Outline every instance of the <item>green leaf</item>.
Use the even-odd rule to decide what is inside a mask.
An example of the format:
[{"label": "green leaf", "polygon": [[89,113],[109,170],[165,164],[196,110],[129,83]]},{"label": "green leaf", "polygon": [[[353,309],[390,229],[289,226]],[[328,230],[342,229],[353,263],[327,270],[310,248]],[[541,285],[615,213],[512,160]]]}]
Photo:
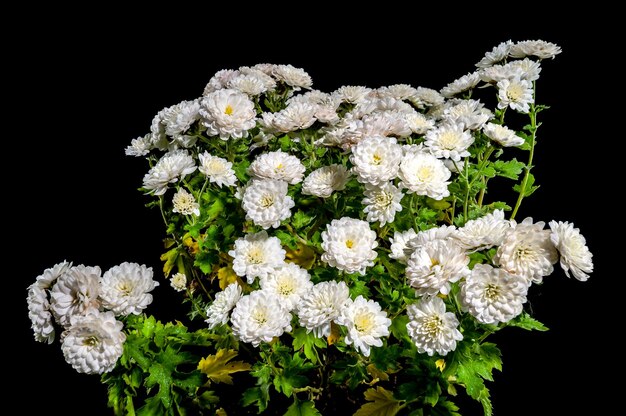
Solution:
[{"label": "green leaf", "polygon": [[358,297],[360,295],[366,298],[371,298],[371,291],[367,286],[366,282],[360,280],[356,280],[350,284],[349,291],[351,297],[354,298]]},{"label": "green leaf", "polygon": [[399,401],[394,398],[391,392],[379,386],[375,390],[373,388],[366,390],[364,394],[365,398],[368,402],[359,408],[353,416],[393,416],[397,414],[400,409]]},{"label": "green leaf", "polygon": [[149,376],[146,378],[145,383],[146,387],[150,388],[158,384],[159,388],[158,392],[154,397],[158,398],[166,408],[169,408],[172,404],[170,388],[171,388],[172,382],[171,372],[166,367],[159,363],[153,363],[149,369]]},{"label": "green leaf", "polygon": [[[535,180],[534,175],[532,174],[528,174],[528,178],[525,185],[523,192],[523,194],[525,197],[529,196],[536,191],[539,187],[540,186],[534,186]],[[519,193],[522,193],[522,187],[521,189],[522,184],[518,184],[513,187],[513,190]]]},{"label": "green leaf", "polygon": [[392,320],[392,324],[390,328],[391,333],[396,339],[400,340],[409,339],[408,335],[407,326],[409,319],[407,315],[399,315]]},{"label": "green leaf", "polygon": [[293,342],[292,344],[295,351],[303,350],[305,356],[314,364],[318,362],[318,357],[316,352],[315,347],[322,348],[326,348],[326,342],[324,339],[316,337],[313,332],[306,333],[308,331],[304,328],[297,328],[293,333]]},{"label": "green leaf", "polygon": [[453,355],[447,361],[447,366],[443,374],[448,377],[455,376],[459,383],[464,385],[468,395],[481,403],[486,416],[491,416],[492,412],[492,407],[490,399],[489,391],[485,385],[484,380],[493,381],[492,371],[495,369],[502,370],[501,354],[496,345],[491,343],[476,344],[471,344],[467,342],[461,342],[457,347]]},{"label": "green leaf", "polygon": [[280,239],[282,244],[287,246],[293,250],[297,250],[298,248],[298,243],[297,245],[296,237],[289,233],[282,230],[278,230],[275,232],[275,236]]},{"label": "green leaf", "polygon": [[510,179],[517,180],[523,169],[525,164],[516,160],[517,159],[513,159],[509,161],[505,161],[499,160],[495,161],[490,164],[496,170],[496,175]]},{"label": "green leaf", "polygon": [[237,351],[231,350],[219,349],[215,355],[209,355],[205,358],[201,359],[198,365],[198,369],[208,377],[210,381],[218,383],[233,384],[231,374],[243,371],[249,371],[251,367],[250,364],[240,361],[228,362],[232,359],[237,356]]},{"label": "green leaf", "polygon": [[284,415],[285,416],[317,416],[321,415],[317,409],[312,401],[305,401],[301,402],[295,400]]},{"label": "green leaf", "polygon": [[507,325],[521,328],[527,330],[547,331],[550,329],[539,321],[533,318],[525,312],[524,312],[518,316],[510,321],[509,321]]},{"label": "green leaf", "polygon": [[310,223],[315,219],[315,216],[311,216],[307,214],[300,210],[299,210],[293,214],[291,221],[292,224],[295,229],[300,229],[304,227]]}]

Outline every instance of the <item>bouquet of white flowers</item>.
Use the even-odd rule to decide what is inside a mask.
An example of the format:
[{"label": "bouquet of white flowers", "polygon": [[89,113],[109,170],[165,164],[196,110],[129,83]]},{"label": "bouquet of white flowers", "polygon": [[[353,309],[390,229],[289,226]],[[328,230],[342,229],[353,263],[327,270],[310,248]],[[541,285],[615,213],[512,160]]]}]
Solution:
[{"label": "bouquet of white flowers", "polygon": [[[189,307],[188,316],[166,324],[145,313],[158,282],[151,267],[126,262],[107,270],[64,261],[43,272],[28,290],[29,313],[36,341],[52,343],[58,330],[64,358],[79,372],[101,375],[109,390],[109,406],[118,414],[163,415],[267,413],[293,415],[317,415],[345,409],[357,415],[459,415],[454,399],[460,387],[481,404],[486,415],[493,413],[486,381],[501,367],[500,351],[488,336],[506,327],[546,331],[524,308],[531,285],[541,283],[558,261],[566,274],[584,282],[593,269],[592,256],[580,231],[568,222],[515,221],[522,201],[537,189],[532,171],[540,114],[547,107],[534,101],[542,60],[556,57],[562,50],[553,43],[538,40],[500,43],[476,64],[476,70],[437,90],[401,84],[373,89],[361,86],[344,86],[330,93],[312,89],[313,81],[304,70],[290,65],[263,64],[218,72],[211,78],[201,97],[163,109],[154,117],[149,134],[132,141],[125,154],[148,159],[142,190],[152,200],[146,205],[160,210],[166,229],[163,275]],[[507,203],[487,193],[489,183],[513,184],[514,198]]]}]

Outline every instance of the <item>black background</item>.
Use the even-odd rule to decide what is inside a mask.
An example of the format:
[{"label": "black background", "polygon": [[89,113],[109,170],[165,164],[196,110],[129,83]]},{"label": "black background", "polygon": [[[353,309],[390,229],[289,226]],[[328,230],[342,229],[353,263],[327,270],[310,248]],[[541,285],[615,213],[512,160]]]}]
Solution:
[{"label": "black background", "polygon": [[[568,220],[580,228],[594,254],[596,270],[586,284],[566,277],[559,267],[542,285],[531,287],[530,304],[536,317],[552,329],[545,334],[506,329],[495,338],[503,352],[504,369],[490,386],[496,415],[588,414],[583,409],[595,406],[613,408],[607,369],[616,366],[613,350],[622,348],[607,328],[612,320],[608,305],[621,295],[610,293],[617,276],[611,272],[601,233],[605,219],[593,210],[613,210],[611,203],[596,191],[598,182],[608,181],[602,167],[608,155],[599,132],[605,116],[601,96],[606,66],[597,64],[601,46],[610,40],[603,32],[588,33],[581,22],[539,22],[536,16],[517,22],[475,16],[452,23],[436,16],[371,13],[367,18],[345,17],[336,20],[319,17],[316,23],[261,15],[252,23],[227,14],[204,14],[189,8],[183,17],[171,17],[165,9],[158,18],[123,19],[124,13],[93,12],[80,19],[53,15],[21,16],[28,27],[12,34],[7,46],[9,76],[4,77],[7,90],[18,87],[6,122],[13,127],[5,132],[4,177],[9,187],[3,196],[5,236],[9,250],[4,259],[5,281],[9,282],[3,316],[14,328],[2,340],[11,353],[5,357],[13,392],[26,414],[58,411],[67,414],[107,414],[106,393],[97,376],[78,375],[63,359],[59,344],[43,345],[32,340],[25,299],[27,286],[46,268],[67,258],[77,264],[100,265],[103,270],[127,260],[151,265],[159,275],[164,230],[158,212],[142,206],[147,200],[137,191],[147,167],[142,159],[124,156],[124,149],[132,138],[148,133],[152,117],[162,108],[199,95],[216,70],[264,62],[293,64],[310,72],[316,88],[328,92],[344,84],[376,86],[404,83],[438,89],[470,71],[487,50],[504,40],[546,39],[562,46],[563,54],[545,63],[538,84],[538,101],[553,106],[541,115],[535,174],[541,187],[523,206],[519,217],[531,216],[538,220]],[[178,300],[165,281],[154,292],[156,301],[147,311],[166,321],[177,316]],[[471,403],[464,414],[481,414]]]}]

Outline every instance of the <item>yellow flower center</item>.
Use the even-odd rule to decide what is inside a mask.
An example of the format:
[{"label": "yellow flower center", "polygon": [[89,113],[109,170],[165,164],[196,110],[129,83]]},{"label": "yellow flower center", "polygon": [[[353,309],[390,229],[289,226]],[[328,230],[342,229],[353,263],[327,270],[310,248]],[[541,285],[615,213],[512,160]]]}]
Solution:
[{"label": "yellow flower center", "polygon": [[517,84],[514,84],[510,85],[506,92],[507,96],[511,101],[515,102],[519,101],[522,97],[524,93],[524,90],[521,85],[516,83]]},{"label": "yellow flower center", "polygon": [[376,152],[373,156],[373,161],[371,162],[375,165],[380,165],[382,161],[382,157],[377,153]]},{"label": "yellow flower center", "polygon": [[354,245],[354,241],[350,239],[349,239],[347,240],[346,240],[345,244],[348,249],[352,249],[353,245]]},{"label": "yellow flower center", "polygon": [[435,315],[424,319],[423,324],[423,328],[427,335],[431,337],[437,337],[441,331],[443,322],[441,318]]},{"label": "yellow flower center", "polygon": [[256,264],[264,263],[263,262],[264,258],[263,254],[263,250],[259,247],[253,247],[248,251],[247,255],[249,263]]},{"label": "yellow flower center", "polygon": [[355,329],[361,333],[370,333],[373,329],[375,325],[375,321],[373,318],[372,314],[368,313],[363,313],[356,316],[354,320]]},{"label": "yellow flower center", "polygon": [[456,148],[458,144],[459,140],[457,139],[459,139],[458,135],[454,132],[450,131],[444,131],[439,137],[439,141],[441,145],[442,148],[448,150],[452,150]]},{"label": "yellow flower center", "polygon": [[263,208],[267,208],[271,207],[274,203],[274,199],[272,195],[266,194],[265,194],[260,198],[259,203]]},{"label": "yellow flower center", "polygon": [[229,115],[229,116],[233,114],[233,108],[229,103],[224,110],[224,114]]},{"label": "yellow flower center", "polygon": [[123,294],[123,296],[128,296],[132,292],[133,288],[131,284],[128,283],[130,282],[123,281],[125,282],[120,282],[117,286],[117,290]]},{"label": "yellow flower center", "polygon": [[486,288],[485,289],[485,297],[490,300],[495,300],[499,295],[500,291],[498,286],[493,284],[488,284]]},{"label": "yellow flower center", "polygon": [[98,345],[99,343],[99,338],[94,335],[87,337],[83,340],[83,345],[86,346],[93,347]]},{"label": "yellow flower center", "polygon": [[418,169],[417,174],[418,179],[422,181],[426,181],[426,182],[433,178],[434,174],[434,172],[431,166],[423,166]]},{"label": "yellow flower center", "polygon": [[292,279],[284,278],[279,281],[279,282],[277,286],[277,291],[280,295],[284,296],[288,296],[294,293],[295,292],[295,288],[294,283]]},{"label": "yellow flower center", "polygon": [[256,321],[257,324],[262,325],[266,323],[268,319],[267,315],[265,310],[260,308],[253,311],[252,316],[253,320]]}]

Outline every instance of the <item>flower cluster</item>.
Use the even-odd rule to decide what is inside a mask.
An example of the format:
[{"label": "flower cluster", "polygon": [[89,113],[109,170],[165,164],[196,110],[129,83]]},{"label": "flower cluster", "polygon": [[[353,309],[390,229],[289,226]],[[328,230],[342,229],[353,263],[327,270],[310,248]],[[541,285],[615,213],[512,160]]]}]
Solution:
[{"label": "flower cluster", "polygon": [[150,293],[159,283],[152,279],[153,275],[152,269],[139,264],[126,262],[111,268],[102,275],[101,268],[81,265],[76,266],[64,261],[44,271],[28,289],[28,308],[34,334],[36,341],[51,343],[55,340],[55,325],[63,330],[61,335],[62,349],[65,358],[78,372],[95,374],[111,371],[122,354],[123,346],[126,336],[122,329],[124,324],[116,319],[130,314],[139,315],[153,301]]},{"label": "flower cluster", "polygon": [[[420,374],[443,359],[450,364],[439,382],[466,385],[468,376],[488,380],[490,375],[463,365],[462,358],[479,352],[486,336],[505,326],[542,327],[523,310],[532,285],[541,283],[558,262],[566,274],[584,282],[593,270],[592,256],[580,231],[568,222],[515,221],[522,201],[534,191],[532,170],[538,113],[546,107],[535,102],[535,90],[543,59],[554,58],[562,50],[556,45],[541,40],[499,44],[476,64],[477,69],[438,90],[401,84],[377,88],[345,85],[329,93],[313,89],[312,79],[304,70],[288,65],[263,64],[220,71],[209,80],[201,97],[163,109],[154,117],[149,134],[132,141],[125,153],[148,159],[150,167],[142,182],[146,195],[157,200],[170,235],[163,269],[173,288],[192,304],[191,319],[201,316],[218,345],[251,344],[251,359],[268,363],[267,367],[255,367],[259,387],[272,377],[277,391],[291,397],[294,386],[285,387],[283,374],[298,376],[318,367],[320,379],[348,386],[387,380],[403,367]],[[111,370],[120,354],[124,335],[114,315],[140,314],[152,299],[148,292],[154,288],[151,269],[125,262],[100,276],[100,269],[62,264],[46,271],[29,290],[29,307],[37,340],[53,340],[53,320],[65,330],[63,351],[78,371],[99,372]],[[515,205],[489,199],[486,191],[489,180],[515,181]],[[317,349],[348,356],[328,368]],[[249,399],[263,410],[269,399],[254,390]],[[486,406],[488,394],[478,387],[467,392]],[[511,157],[528,151],[527,163]],[[353,368],[368,361],[367,373]],[[459,358],[449,352],[464,348]],[[517,125],[521,116],[531,121]],[[500,368],[497,360],[489,368]]]}]

